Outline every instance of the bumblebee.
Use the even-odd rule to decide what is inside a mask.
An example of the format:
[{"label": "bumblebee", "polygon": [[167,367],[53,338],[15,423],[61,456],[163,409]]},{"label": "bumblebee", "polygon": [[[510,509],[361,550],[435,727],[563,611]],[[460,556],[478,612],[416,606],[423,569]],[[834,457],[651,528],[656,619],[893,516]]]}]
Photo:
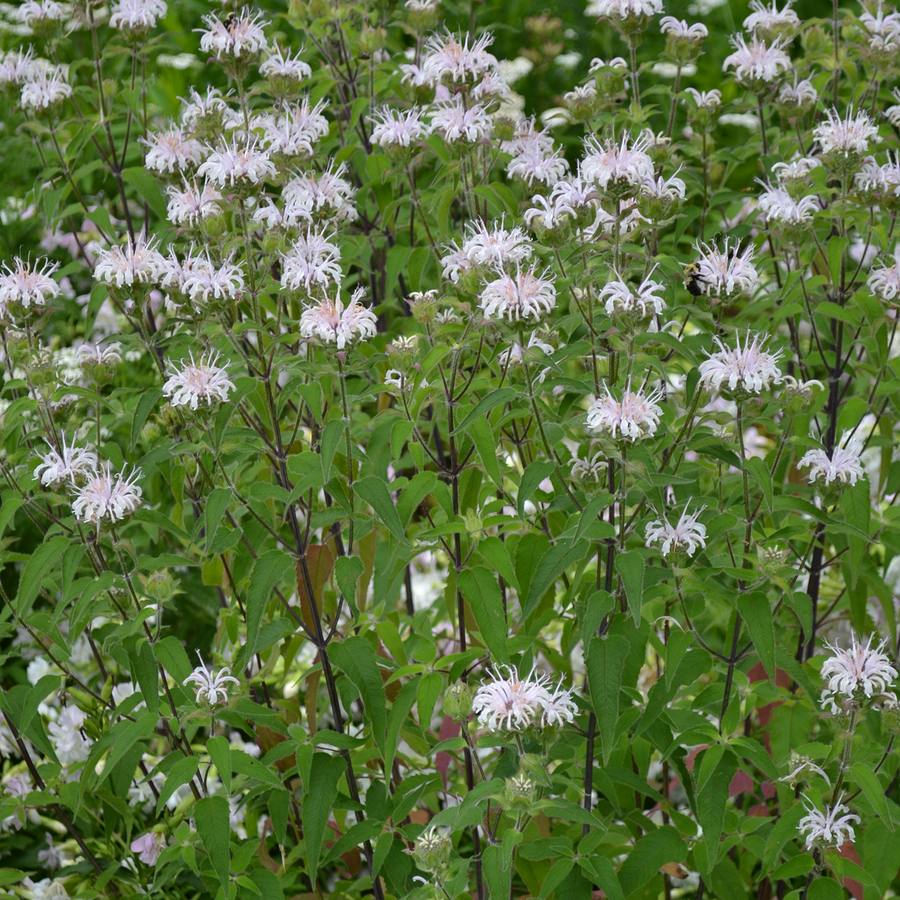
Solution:
[{"label": "bumblebee", "polygon": [[700,264],[696,261],[688,264],[684,270],[685,285],[689,293],[697,298],[703,294],[703,285],[705,281],[700,273],[701,271]]},{"label": "bumblebee", "polygon": [[234,35],[239,19],[238,15],[234,12],[230,12],[223,22],[224,27],[230,34]]}]

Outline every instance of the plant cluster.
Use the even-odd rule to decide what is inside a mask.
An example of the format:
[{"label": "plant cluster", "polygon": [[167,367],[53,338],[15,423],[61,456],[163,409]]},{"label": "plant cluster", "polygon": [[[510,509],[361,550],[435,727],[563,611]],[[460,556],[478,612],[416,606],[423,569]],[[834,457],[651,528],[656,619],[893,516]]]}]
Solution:
[{"label": "plant cluster", "polygon": [[[666,14],[661,0],[590,0],[584,24],[623,54],[571,68],[568,89],[530,117],[516,88],[563,58],[568,31],[548,15],[527,19],[520,57],[499,59],[487,15],[429,0],[304,0],[207,10],[185,0],[26,0],[5,12],[0,63],[4,126],[35,159],[36,182],[1,214],[25,236],[0,271],[0,661],[0,884],[20,898],[463,898],[880,898],[900,889],[900,700],[895,692],[900,654],[900,460],[894,452],[899,413],[900,14],[879,5],[812,18],[754,0],[727,54],[708,54],[715,30]],[[177,102],[167,88],[174,70],[191,73]]]}]

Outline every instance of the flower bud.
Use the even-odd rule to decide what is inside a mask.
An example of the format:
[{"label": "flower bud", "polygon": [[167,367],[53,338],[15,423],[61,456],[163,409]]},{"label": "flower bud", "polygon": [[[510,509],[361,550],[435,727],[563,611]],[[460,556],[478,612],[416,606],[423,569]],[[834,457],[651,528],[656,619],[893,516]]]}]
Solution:
[{"label": "flower bud", "polygon": [[434,873],[441,871],[449,861],[452,844],[444,829],[437,826],[431,826],[421,833],[415,841],[413,854],[416,864],[420,869]]},{"label": "flower bud", "polygon": [[444,694],[443,707],[445,714],[458,721],[468,719],[472,709],[472,696],[466,684],[459,682],[448,687]]},{"label": "flower bud", "polygon": [[520,772],[512,778],[506,779],[505,798],[512,809],[529,810],[535,799],[536,786],[530,777],[524,772]]}]

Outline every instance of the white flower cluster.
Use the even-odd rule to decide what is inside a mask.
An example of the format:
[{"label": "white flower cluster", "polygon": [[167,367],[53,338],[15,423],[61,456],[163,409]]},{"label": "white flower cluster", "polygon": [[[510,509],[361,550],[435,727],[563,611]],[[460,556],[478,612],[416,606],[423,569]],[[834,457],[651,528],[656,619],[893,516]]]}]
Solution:
[{"label": "white flower cluster", "polygon": [[472,702],[472,710],[489,731],[518,733],[531,728],[560,727],[573,721],[578,709],[572,697],[572,692],[559,685],[552,689],[547,676],[537,673],[536,667],[523,679],[515,666],[505,666],[506,676],[499,669],[493,679],[478,688]]}]

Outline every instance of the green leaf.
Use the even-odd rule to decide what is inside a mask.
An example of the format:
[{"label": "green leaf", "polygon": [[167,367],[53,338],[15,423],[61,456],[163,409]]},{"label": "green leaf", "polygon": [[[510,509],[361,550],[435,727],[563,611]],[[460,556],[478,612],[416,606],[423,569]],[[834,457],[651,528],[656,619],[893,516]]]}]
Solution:
[{"label": "green leaf", "polygon": [[483,854],[483,870],[492,900],[505,900],[509,897],[512,872],[512,867],[505,861],[502,848],[496,844],[485,848]]},{"label": "green leaf", "polygon": [[335,418],[328,422],[322,433],[320,448],[321,460],[324,482],[327,484],[331,477],[331,470],[334,456],[346,426],[344,418]]},{"label": "green leaf", "polygon": [[285,787],[276,771],[251,756],[242,750],[232,750],[230,756],[232,769],[239,774],[255,779],[268,787],[285,791]]},{"label": "green leaf", "polygon": [[5,868],[0,868],[0,886],[12,885],[16,884],[26,877],[26,873],[17,869]]},{"label": "green leaf", "polygon": [[900,834],[890,832],[883,820],[875,818],[866,823],[861,846],[863,863],[878,887],[878,897],[883,896],[898,872],[898,859],[900,859]]},{"label": "green leaf", "polygon": [[773,495],[772,476],[764,461],[758,457],[750,457],[745,460],[744,464],[752,477],[759,485],[762,489],[764,494],[767,506],[770,511],[773,509]]},{"label": "green leaf", "polygon": [[156,809],[157,815],[164,809],[167,800],[174,794],[177,789],[190,781],[198,770],[200,760],[195,756],[186,756],[177,760],[166,775],[165,780],[159,790],[159,796]]},{"label": "green leaf", "polygon": [[154,644],[153,651],[156,658],[163,666],[166,671],[171,675],[178,684],[183,684],[185,679],[189,676],[193,668],[179,640],[173,636],[169,636]]},{"label": "green leaf", "polygon": [[329,817],[337,794],[338,782],[346,770],[345,762],[341,758],[324,753],[315,753],[313,757],[308,784],[304,785],[304,794],[301,809],[301,817],[306,846],[305,858],[310,881],[315,886],[319,860]]},{"label": "green leaf", "polygon": [[627,639],[619,635],[613,635],[604,639],[598,638],[591,641],[588,651],[587,664],[588,679],[592,704],[597,720],[597,729],[601,737],[601,746],[604,765],[608,765],[611,753],[615,742],[616,726],[618,718],[619,698],[625,663],[630,648]]},{"label": "green leaf", "polygon": [[488,416],[477,418],[466,428],[475,445],[480,460],[488,475],[500,491],[504,489],[503,477],[492,428]]},{"label": "green leaf", "polygon": [[334,570],[335,578],[341,593],[355,614],[357,613],[356,598],[357,581],[364,571],[364,562],[357,556],[349,557],[343,556],[337,559]]},{"label": "green leaf", "polygon": [[841,270],[844,251],[849,243],[849,238],[834,235],[829,238],[827,246],[827,255],[829,268],[833,285],[838,286],[842,285]]},{"label": "green leaf", "polygon": [[472,423],[478,419],[483,419],[489,411],[499,406],[516,399],[517,393],[513,388],[505,387],[498,390],[492,391],[475,406],[454,429],[454,434],[467,430]]},{"label": "green leaf", "polygon": [[703,829],[703,836],[706,843],[708,867],[701,874],[707,874],[716,866],[720,852],[720,840],[725,817],[730,785],[737,768],[737,763],[733,754],[728,752],[719,759],[713,771],[709,773],[705,784],[696,790],[697,817]]},{"label": "green leaf", "polygon": [[429,729],[437,700],[443,689],[443,678],[438,672],[424,674],[418,679],[417,710],[419,725],[423,732]]},{"label": "green leaf", "polygon": [[372,507],[395,539],[405,546],[409,546],[409,541],[406,536],[405,530],[392,500],[386,484],[379,478],[375,476],[368,476],[355,483],[354,488],[361,498]]},{"label": "green leaf", "polygon": [[27,615],[39,593],[44,579],[54,568],[58,560],[71,543],[71,538],[59,535],[44,541],[26,561],[20,577],[16,601],[16,608],[17,614],[21,619]]},{"label": "green leaf", "polygon": [[645,562],[641,554],[633,550],[617,554],[615,560],[615,567],[622,579],[629,607],[636,627],[640,625],[643,594],[643,578]]},{"label": "green leaf", "polygon": [[231,794],[232,775],[231,752],[228,740],[223,736],[215,736],[208,741],[206,747],[217,770],[227,794]]},{"label": "green leaf", "polygon": [[682,862],[687,854],[687,846],[678,831],[672,825],[666,825],[641,837],[619,870],[618,877],[624,896],[628,897],[643,886],[652,878],[657,875],[660,867],[669,862]]},{"label": "green leaf", "polygon": [[206,540],[206,549],[208,553],[224,517],[229,504],[233,498],[231,488],[215,488],[206,499],[204,513],[204,525]]},{"label": "green leaf", "polygon": [[508,664],[510,659],[507,644],[508,627],[499,585],[495,574],[480,565],[460,572],[458,582],[462,594],[470,604],[483,639],[493,658],[500,663]]},{"label": "green leaf", "polygon": [[255,651],[261,623],[266,605],[271,598],[273,589],[281,579],[294,569],[294,559],[284,551],[272,549],[268,551],[256,560],[251,577],[246,599],[247,634],[245,645],[242,649],[241,666],[250,660]]},{"label": "green leaf", "polygon": [[561,540],[540,558],[528,588],[527,598],[523,608],[520,621],[525,622],[537,606],[543,596],[553,585],[562,572],[570,566],[582,560],[593,549],[587,541],[578,542]]},{"label": "green leaf", "polygon": [[748,628],[756,650],[771,680],[775,683],[776,673],[776,649],[774,627],[774,621],[770,604],[767,596],[760,591],[738,597],[738,608]]},{"label": "green leaf", "polygon": [[765,855],[762,868],[763,873],[772,871],[782,849],[788,841],[796,837],[798,824],[805,813],[805,806],[801,803],[795,803],[788,811],[782,812],[770,834],[766,843]]},{"label": "green leaf", "polygon": [[866,798],[872,805],[876,813],[892,833],[895,831],[886,799],[884,794],[884,790],[877,776],[868,764],[858,763],[851,767],[850,773],[853,779],[862,790]]},{"label": "green leaf", "polygon": [[393,703],[388,720],[386,732],[385,772],[391,772],[401,729],[406,722],[418,691],[418,679],[412,678],[404,684]]},{"label": "green leaf", "polygon": [[157,388],[146,388],[142,392],[132,417],[130,439],[130,446],[132,450],[135,448],[141,432],[150,414],[158,404],[163,395],[162,390]]},{"label": "green leaf", "polygon": [[364,714],[371,726],[376,744],[384,757],[386,748],[386,736],[387,716],[384,686],[374,649],[366,639],[358,636],[351,636],[339,644],[335,644],[330,648],[332,657],[336,665],[344,672],[360,693],[364,706]]},{"label": "green leaf", "polygon": [[139,198],[146,201],[163,222],[167,221],[167,202],[162,193],[156,178],[143,167],[131,167],[122,170],[121,174],[124,181],[133,186],[136,190]]},{"label": "green leaf", "polygon": [[554,464],[547,460],[536,460],[525,469],[521,479],[517,495],[517,509],[520,518],[525,518],[524,506],[542,481],[546,479],[554,470]]},{"label": "green leaf", "polygon": [[835,881],[826,875],[821,876],[821,877],[814,879],[807,894],[807,900],[845,900],[847,895],[844,889]]},{"label": "green leaf", "polygon": [[209,856],[226,896],[229,892],[230,858],[230,810],[228,801],[222,796],[203,797],[193,806],[193,814],[201,841]]},{"label": "green leaf", "polygon": [[508,584],[518,590],[518,581],[506,543],[496,536],[489,536],[481,540],[478,544],[478,550],[485,559]]}]

